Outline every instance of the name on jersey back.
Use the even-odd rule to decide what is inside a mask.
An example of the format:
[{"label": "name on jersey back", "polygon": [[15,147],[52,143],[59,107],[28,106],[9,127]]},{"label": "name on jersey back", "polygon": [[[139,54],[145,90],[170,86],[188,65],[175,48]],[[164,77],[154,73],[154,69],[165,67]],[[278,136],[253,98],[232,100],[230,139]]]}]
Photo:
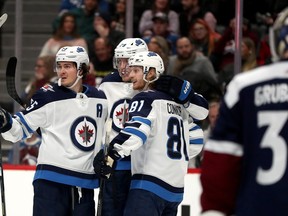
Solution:
[{"label": "name on jersey back", "polygon": [[167,112],[170,114],[175,114],[181,116],[181,106],[175,104],[167,103]]},{"label": "name on jersey back", "polygon": [[288,102],[288,84],[284,83],[281,83],[277,84],[267,84],[262,86],[258,86],[255,90],[254,95],[254,102],[256,106],[266,105],[268,104],[283,103]]}]

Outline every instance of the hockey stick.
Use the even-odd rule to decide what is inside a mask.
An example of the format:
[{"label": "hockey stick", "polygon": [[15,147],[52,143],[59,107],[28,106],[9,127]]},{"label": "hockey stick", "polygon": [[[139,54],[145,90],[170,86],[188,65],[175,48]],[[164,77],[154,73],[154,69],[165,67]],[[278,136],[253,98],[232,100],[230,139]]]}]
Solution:
[{"label": "hockey stick", "polygon": [[[25,105],[17,93],[15,85],[15,75],[16,71],[17,59],[16,57],[11,57],[8,62],[6,69],[6,85],[8,94],[18,103],[22,106],[25,107]],[[5,197],[4,178],[3,168],[2,151],[2,144],[0,139],[0,161],[1,177],[1,191],[2,211],[2,215],[5,216],[6,216],[6,206]],[[3,14],[2,17],[0,19],[0,28],[5,21],[5,19],[3,23],[1,23],[2,21]]]},{"label": "hockey stick", "polygon": [[0,18],[0,29],[1,27],[6,21],[8,17],[8,16],[5,12]]},{"label": "hockey stick", "polygon": [[[22,106],[22,101],[18,95],[15,88],[15,74],[17,62],[17,58],[15,57],[11,57],[8,62],[6,69],[6,83],[8,94],[16,101]],[[2,216],[6,216],[6,206],[5,195],[4,176],[3,168],[2,151],[2,144],[0,139],[0,160],[1,178],[1,196],[2,212]],[[5,21],[6,21],[7,17],[7,15],[5,19],[4,13],[0,18],[0,27],[2,26]],[[2,18],[4,15],[4,19]]]},{"label": "hockey stick", "polygon": [[[105,124],[106,131],[104,147],[104,154],[106,157],[108,149],[108,148],[110,141],[110,135],[112,127],[112,119],[110,118],[108,118]],[[105,180],[104,179],[100,179],[99,193],[98,196],[97,212],[97,216],[101,216],[102,214],[103,195],[103,190],[105,182]]]},{"label": "hockey stick", "polygon": [[6,216],[6,209],[5,194],[4,179],[3,167],[2,152],[2,144],[0,139],[0,164],[1,174],[0,178],[1,182],[1,196],[2,212],[2,216]]},{"label": "hockey stick", "polygon": [[7,65],[6,70],[6,85],[8,94],[19,104],[23,107],[25,108],[26,106],[25,104],[19,96],[16,90],[15,82],[15,78],[17,62],[17,58],[15,57],[10,57],[10,58]]}]

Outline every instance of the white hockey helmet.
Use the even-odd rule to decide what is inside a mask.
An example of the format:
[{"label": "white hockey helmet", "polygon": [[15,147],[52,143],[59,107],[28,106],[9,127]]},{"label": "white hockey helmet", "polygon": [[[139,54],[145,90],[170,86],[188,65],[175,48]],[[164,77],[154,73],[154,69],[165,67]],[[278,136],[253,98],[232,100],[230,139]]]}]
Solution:
[{"label": "white hockey helmet", "polygon": [[128,63],[129,66],[143,66],[143,71],[144,77],[143,79],[147,82],[149,81],[147,80],[146,79],[146,74],[149,72],[150,68],[155,68],[156,72],[156,78],[153,80],[148,82],[153,82],[157,80],[159,77],[164,71],[164,64],[162,59],[157,53],[150,51],[143,51],[145,52],[140,52],[129,58]]},{"label": "white hockey helmet", "polygon": [[269,32],[269,39],[271,51],[273,59],[272,59],[274,62],[284,58],[283,54],[287,51],[288,51],[288,7],[287,7],[278,14],[278,16],[274,22],[273,26],[270,27]]},{"label": "white hockey helmet", "polygon": [[139,38],[127,38],[123,40],[122,40],[117,46],[114,51],[114,56],[116,59],[119,58],[129,58],[139,52],[148,51],[148,49],[147,45],[143,39]]},{"label": "white hockey helmet", "polygon": [[89,57],[85,49],[86,48],[84,48],[80,46],[66,46],[61,48],[60,48],[56,55],[56,63],[61,61],[74,62],[75,62],[77,66],[77,70],[80,70],[82,64],[86,64],[86,66],[89,66]]}]

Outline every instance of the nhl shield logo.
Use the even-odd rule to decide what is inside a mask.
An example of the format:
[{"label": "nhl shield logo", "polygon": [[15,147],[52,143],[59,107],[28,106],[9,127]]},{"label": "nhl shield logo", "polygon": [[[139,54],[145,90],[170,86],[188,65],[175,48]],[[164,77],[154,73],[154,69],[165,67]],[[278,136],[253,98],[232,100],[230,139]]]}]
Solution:
[{"label": "nhl shield logo", "polygon": [[90,151],[94,150],[96,138],[97,130],[96,121],[92,118],[87,116],[83,116],[78,118],[74,121],[70,130],[70,133],[73,144],[78,148],[83,151]]}]

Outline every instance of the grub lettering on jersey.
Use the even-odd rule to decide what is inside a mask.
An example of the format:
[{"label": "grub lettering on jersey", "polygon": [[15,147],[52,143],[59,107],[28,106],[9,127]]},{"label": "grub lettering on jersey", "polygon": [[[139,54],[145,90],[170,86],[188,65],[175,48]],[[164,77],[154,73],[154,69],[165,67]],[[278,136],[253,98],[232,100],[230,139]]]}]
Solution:
[{"label": "grub lettering on jersey", "polygon": [[256,106],[266,105],[270,104],[283,103],[288,102],[288,86],[286,83],[282,83],[280,84],[267,84],[263,86],[260,86],[255,89],[254,95],[255,97],[254,102]]},{"label": "grub lettering on jersey", "polygon": [[167,103],[167,112],[170,114],[175,114],[181,116],[181,106],[173,104]]}]

